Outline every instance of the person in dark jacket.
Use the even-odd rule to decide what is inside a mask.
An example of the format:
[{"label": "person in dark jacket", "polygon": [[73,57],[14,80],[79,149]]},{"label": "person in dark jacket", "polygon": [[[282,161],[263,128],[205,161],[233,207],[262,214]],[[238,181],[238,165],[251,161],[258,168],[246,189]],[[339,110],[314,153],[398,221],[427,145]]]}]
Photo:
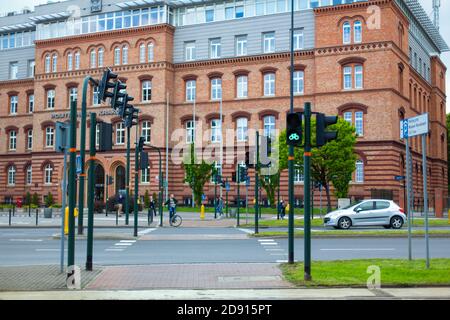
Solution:
[{"label": "person in dark jacket", "polygon": [[150,196],[150,201],[149,206],[151,214],[154,214],[152,215],[157,216],[157,214],[155,206],[155,199],[154,201],[153,196]]},{"label": "person in dark jacket", "polygon": [[165,205],[167,205],[169,210],[169,213],[170,221],[172,221],[173,214],[174,216],[176,211],[176,206],[178,201],[175,199],[174,194],[171,194],[169,199],[165,202]]},{"label": "person in dark jacket", "polygon": [[278,211],[280,214],[282,221],[284,218],[286,210],[286,206],[283,200],[284,199],[280,199],[279,203],[278,204]]}]

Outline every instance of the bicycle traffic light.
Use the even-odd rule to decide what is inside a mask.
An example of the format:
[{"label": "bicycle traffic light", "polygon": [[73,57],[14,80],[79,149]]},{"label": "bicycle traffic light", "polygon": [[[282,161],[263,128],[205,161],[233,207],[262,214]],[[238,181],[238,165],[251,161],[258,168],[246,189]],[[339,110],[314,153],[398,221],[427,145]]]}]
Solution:
[{"label": "bicycle traffic light", "polygon": [[302,122],[301,113],[290,113],[287,115],[286,122],[286,139],[287,145],[296,146],[300,146],[302,142]]},{"label": "bicycle traffic light", "polygon": [[239,177],[239,182],[243,182],[247,180],[248,171],[247,167],[241,166],[239,166],[239,173],[238,171]]},{"label": "bicycle traffic light", "polygon": [[321,113],[317,113],[316,116],[316,146],[319,147],[324,145],[328,142],[336,139],[337,137],[337,131],[327,131],[326,128],[331,125],[336,124],[338,120],[338,116],[326,116],[325,114]]},{"label": "bicycle traffic light", "polygon": [[114,73],[108,68],[103,74],[101,81],[99,83],[98,87],[99,93],[98,91],[98,96],[101,101],[106,101],[107,98],[112,98],[114,94],[113,92],[109,92],[108,89],[111,89],[115,87],[115,82],[110,82],[110,80],[117,79],[118,75]]}]

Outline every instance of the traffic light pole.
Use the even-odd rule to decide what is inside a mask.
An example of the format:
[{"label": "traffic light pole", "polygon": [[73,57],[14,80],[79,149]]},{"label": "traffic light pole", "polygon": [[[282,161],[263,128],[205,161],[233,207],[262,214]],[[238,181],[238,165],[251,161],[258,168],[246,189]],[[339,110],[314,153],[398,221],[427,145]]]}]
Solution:
[{"label": "traffic light pole", "polygon": [[[289,196],[288,229],[288,263],[294,263],[294,180],[294,146],[289,144],[288,151],[288,192]],[[294,31],[294,0],[291,0],[291,17],[290,40],[290,113],[294,113],[293,85],[294,53],[293,35]]]},{"label": "traffic light pole", "polygon": [[90,115],[90,137],[89,158],[88,197],[88,223],[87,246],[86,270],[92,271],[93,265],[93,234],[94,212],[94,193],[95,181],[94,179],[96,163],[95,162],[96,150],[95,146],[96,128],[96,113],[92,112]]},{"label": "traffic light pole", "polygon": [[239,228],[240,224],[240,165],[238,165],[238,168],[236,176],[237,186],[237,221],[237,225]]},{"label": "traffic light pole", "polygon": [[304,109],[305,125],[304,159],[304,281],[311,281],[311,223],[310,219],[311,215],[310,196],[310,187],[311,189],[310,180],[310,170],[311,148],[311,104],[307,102]]},{"label": "traffic light pole", "polygon": [[68,258],[67,265],[68,269],[67,278],[69,278],[73,275],[74,271],[71,267],[73,267],[75,262],[74,256],[75,244],[75,217],[74,219],[76,185],[75,186],[76,166],[76,122],[77,112],[76,101],[71,101],[70,118],[70,124],[71,122],[70,130],[69,167],[69,177],[68,181],[69,187],[69,207],[68,224],[69,228],[68,239]]},{"label": "traffic light pole", "polygon": [[217,200],[216,202],[217,198],[217,172],[214,178],[214,218],[217,219]]},{"label": "traffic light pole", "polygon": [[136,132],[135,153],[135,169],[134,180],[135,178],[134,185],[134,237],[138,237],[138,199],[139,185],[138,181],[139,175],[139,160],[138,139],[138,125],[136,125]]},{"label": "traffic light pole", "polygon": [[125,224],[129,226],[129,196],[130,172],[130,138],[131,140],[130,133],[130,127],[127,127],[127,137],[126,158],[126,187],[125,208]]},{"label": "traffic light pole", "polygon": [[255,175],[255,228],[254,233],[257,234],[259,233],[259,171],[259,131],[256,131],[256,154]]},{"label": "traffic light pole", "polygon": [[163,180],[162,173],[162,158],[160,149],[154,146],[150,145],[147,144],[148,147],[157,151],[159,156],[159,185],[158,204],[159,208],[160,222],[159,226],[162,227],[163,225],[163,212],[162,207],[163,209],[162,202],[162,191],[163,187],[162,184]]}]

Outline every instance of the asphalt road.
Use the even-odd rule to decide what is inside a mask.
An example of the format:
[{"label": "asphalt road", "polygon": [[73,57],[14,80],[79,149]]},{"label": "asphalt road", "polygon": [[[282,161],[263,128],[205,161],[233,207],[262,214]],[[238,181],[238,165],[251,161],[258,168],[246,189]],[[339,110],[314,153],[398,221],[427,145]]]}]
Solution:
[{"label": "asphalt road", "polygon": [[[168,264],[196,263],[283,262],[287,259],[288,244],[287,239],[258,239],[245,237],[246,230],[233,228],[169,228],[140,228],[141,236],[139,240],[94,240],[94,264],[107,265]],[[56,233],[55,229],[0,229],[0,265],[27,265],[58,264],[60,257],[60,240],[56,240],[51,237]],[[407,238],[322,238],[312,240],[312,259],[317,260],[328,260],[366,258],[407,258]],[[445,238],[430,238],[431,258],[444,257],[450,258],[450,238]],[[84,267],[86,254],[86,240],[76,240],[76,264]],[[425,258],[425,240],[417,238],[413,238],[413,258]],[[303,254],[303,240],[298,238],[294,242],[295,252],[295,259],[302,260]],[[104,229],[100,232],[111,234],[116,233],[132,235],[132,229]]]}]

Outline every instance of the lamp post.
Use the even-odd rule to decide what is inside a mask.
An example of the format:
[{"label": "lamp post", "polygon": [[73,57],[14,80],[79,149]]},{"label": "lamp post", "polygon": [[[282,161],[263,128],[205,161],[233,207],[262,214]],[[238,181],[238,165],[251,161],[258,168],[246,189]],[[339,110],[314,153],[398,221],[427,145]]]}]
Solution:
[{"label": "lamp post", "polygon": [[[288,263],[294,263],[294,185],[293,181],[294,177],[294,146],[289,145],[288,152],[288,173],[289,177],[288,186],[289,199],[288,226]],[[294,58],[293,31],[294,33],[294,0],[291,0],[291,18],[290,41],[290,113],[294,113],[293,87],[293,80]]]},{"label": "lamp post", "polygon": [[162,181],[163,180],[162,173],[162,169],[161,164],[162,166],[162,160],[161,153],[160,149],[152,145],[148,144],[144,144],[144,146],[146,146],[152,149],[157,151],[159,156],[159,188],[158,201],[160,218],[160,222],[159,226],[162,227],[163,225],[163,212],[162,207],[163,209],[162,202],[162,188],[163,190]]}]

